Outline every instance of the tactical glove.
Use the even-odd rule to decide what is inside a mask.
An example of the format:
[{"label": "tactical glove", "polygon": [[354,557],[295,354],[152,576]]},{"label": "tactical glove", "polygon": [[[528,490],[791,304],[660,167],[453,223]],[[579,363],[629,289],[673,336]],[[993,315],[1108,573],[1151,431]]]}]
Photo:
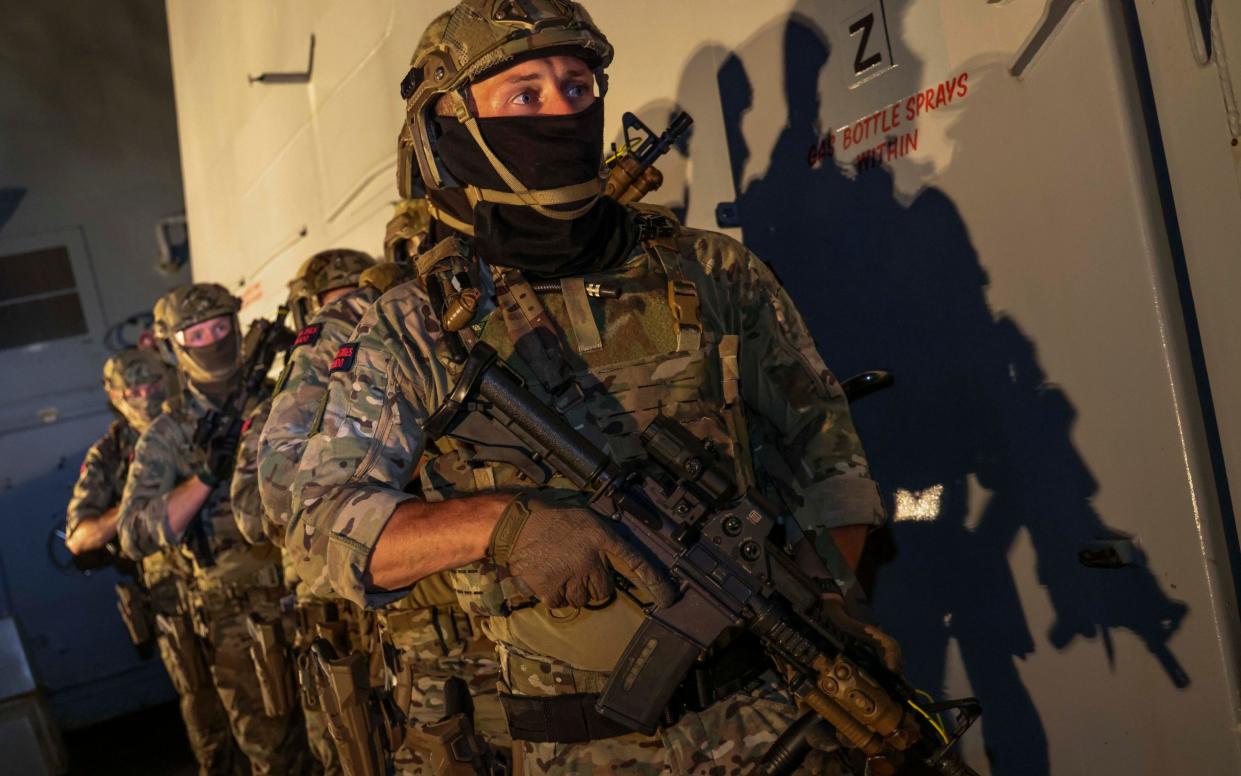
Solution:
[{"label": "tactical glove", "polygon": [[889,670],[900,674],[902,663],[902,656],[900,647],[896,640],[874,625],[858,620],[846,611],[843,601],[837,597],[827,597],[820,602],[820,611],[824,619],[832,626],[847,636],[869,647],[882,661]]},{"label": "tactical glove", "polygon": [[812,726],[804,738],[810,749],[804,759],[791,776],[848,776],[851,772],[840,756],[840,746],[832,728],[824,722]]},{"label": "tactical glove", "polygon": [[208,444],[204,462],[196,474],[197,478],[207,485],[214,488],[221,483],[231,479],[239,447],[242,423],[236,420],[225,432],[215,437]]},{"label": "tactical glove", "polygon": [[492,534],[488,554],[497,563],[508,568],[513,577],[549,608],[579,607],[608,600],[614,592],[613,569],[637,583],[660,606],[670,605],[677,598],[675,589],[664,573],[618,535],[606,520],[585,505],[583,494],[570,491],[543,490],[521,492],[506,507]]}]

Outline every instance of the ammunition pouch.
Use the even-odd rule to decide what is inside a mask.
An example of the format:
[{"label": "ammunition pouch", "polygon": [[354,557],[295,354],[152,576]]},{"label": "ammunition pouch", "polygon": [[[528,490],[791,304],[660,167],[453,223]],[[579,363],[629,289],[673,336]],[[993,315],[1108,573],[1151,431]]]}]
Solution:
[{"label": "ammunition pouch", "polygon": [[321,704],[327,718],[329,732],[336,746],[342,769],[346,776],[382,776],[385,772],[386,752],[370,696],[367,655],[356,652],[339,659],[333,646],[326,639],[317,639],[311,647],[311,654],[319,675]]},{"label": "ammunition pouch", "polygon": [[254,665],[263,700],[265,714],[270,717],[282,717],[288,715],[293,709],[294,693],[292,667],[288,649],[279,620],[271,621],[264,620],[258,613],[250,613],[246,620],[247,630],[251,638],[250,655]]},{"label": "ammunition pouch", "polygon": [[131,581],[122,581],[115,586],[117,597],[117,607],[133,644],[140,647],[150,642],[154,636],[155,624],[149,597],[142,587]]},{"label": "ammunition pouch", "polygon": [[212,684],[202,646],[188,617],[184,615],[169,615],[160,613],[154,618],[158,635],[159,647],[171,680],[179,695],[188,695]]}]

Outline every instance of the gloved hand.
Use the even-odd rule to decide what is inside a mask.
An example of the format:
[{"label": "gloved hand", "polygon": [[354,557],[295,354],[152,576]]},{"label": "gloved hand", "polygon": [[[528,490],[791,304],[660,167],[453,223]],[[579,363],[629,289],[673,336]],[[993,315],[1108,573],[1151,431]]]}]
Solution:
[{"label": "gloved hand", "polygon": [[825,721],[808,730],[805,741],[809,746],[809,750],[801,764],[793,771],[793,776],[849,776],[850,771],[841,756],[841,748],[834,731]]},{"label": "gloved hand", "polygon": [[236,421],[222,434],[218,435],[208,443],[204,462],[195,475],[206,485],[214,488],[232,477],[240,442],[242,422]]},{"label": "gloved hand", "polygon": [[827,596],[820,603],[820,611],[825,620],[842,633],[870,647],[880,658],[887,668],[897,673],[901,672],[902,660],[901,648],[896,640],[876,626],[857,619],[847,612],[842,599],[837,596]]},{"label": "gloved hand", "polygon": [[550,608],[575,607],[607,600],[614,591],[612,568],[637,583],[660,606],[670,605],[676,598],[675,588],[665,574],[617,534],[606,520],[585,505],[583,494],[570,491],[543,490],[520,492],[506,507],[492,534],[488,555],[528,588],[530,593]]}]

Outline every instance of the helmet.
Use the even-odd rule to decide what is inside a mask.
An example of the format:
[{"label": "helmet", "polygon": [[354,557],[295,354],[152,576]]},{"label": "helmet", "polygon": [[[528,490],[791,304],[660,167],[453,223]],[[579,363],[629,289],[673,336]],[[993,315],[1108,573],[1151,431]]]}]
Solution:
[{"label": "helmet", "polygon": [[[160,413],[163,401],[167,396],[170,376],[168,368],[159,354],[152,350],[132,348],[117,352],[105,362],[103,369],[103,381],[104,387],[117,410],[140,432]],[[155,386],[143,396],[126,396],[126,391],[140,386]]]},{"label": "helmet", "polygon": [[[218,283],[197,283],[177,287],[158,299],[154,307],[154,334],[161,352],[167,360],[177,365],[193,383],[217,383],[233,377],[241,366],[240,334],[237,313],[240,308],[240,300]],[[178,342],[175,334],[194,325],[223,316],[232,318],[232,330],[229,336],[212,345],[188,348]]]},{"label": "helmet", "polygon": [[194,283],[175,288],[158,299],[153,308],[153,335],[160,340],[171,339],[176,332],[210,319],[226,315],[234,315],[240,310],[240,300],[234,296],[224,287],[215,283]]},{"label": "helmet", "polygon": [[[495,70],[531,56],[572,52],[593,67],[602,93],[607,91],[604,70],[612,61],[613,49],[583,7],[572,0],[463,0],[454,9],[436,18],[428,27],[416,49],[412,65],[400,88],[406,103],[408,133],[401,138],[411,146],[402,152],[402,162],[408,161],[409,171],[397,173],[408,177],[411,192],[416,181],[425,191],[462,187],[446,170],[436,151],[435,107],[441,97],[447,97],[457,120],[467,127],[499,177],[512,189],[508,192],[465,186],[470,205],[483,201],[529,206],[544,216],[570,221],[588,210],[602,191],[599,179],[550,190],[530,190],[499,161],[484,141],[466,97],[469,83]],[[563,205],[587,199],[586,205],[569,210],[555,210],[548,206]]]},{"label": "helmet", "polygon": [[432,216],[428,200],[424,198],[400,200],[395,207],[393,216],[385,227],[384,252],[385,262],[409,263],[413,257],[422,251],[430,233]]},{"label": "helmet", "polygon": [[321,294],[337,289],[359,285],[359,277],[363,271],[374,265],[375,261],[366,253],[351,249],[335,248],[319,252],[309,258],[302,264],[293,280],[289,282],[291,308],[296,326],[301,329],[318,310],[320,306],[319,298]]}]

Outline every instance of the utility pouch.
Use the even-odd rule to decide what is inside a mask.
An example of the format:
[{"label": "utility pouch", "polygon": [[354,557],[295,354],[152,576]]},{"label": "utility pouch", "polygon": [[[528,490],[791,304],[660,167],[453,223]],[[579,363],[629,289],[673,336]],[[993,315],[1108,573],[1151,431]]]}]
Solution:
[{"label": "utility pouch", "polygon": [[294,696],[292,669],[279,621],[266,621],[257,613],[251,612],[246,619],[247,630],[252,640],[250,652],[263,699],[265,714],[270,717],[284,717],[292,711]]},{"label": "utility pouch", "polygon": [[385,772],[386,755],[377,722],[372,714],[367,669],[367,656],[356,652],[340,658],[334,647],[325,639],[316,639],[311,649],[319,674],[322,707],[327,716],[329,731],[336,745],[343,772],[348,776],[382,776]]},{"label": "utility pouch", "polygon": [[132,643],[136,646],[143,646],[152,640],[154,633],[153,613],[148,596],[143,588],[131,581],[122,581],[115,586],[117,597],[117,607],[129,633]]},{"label": "utility pouch", "polygon": [[187,616],[177,615],[155,614],[155,619],[160,651],[178,694],[186,696],[212,684],[201,645]]}]

